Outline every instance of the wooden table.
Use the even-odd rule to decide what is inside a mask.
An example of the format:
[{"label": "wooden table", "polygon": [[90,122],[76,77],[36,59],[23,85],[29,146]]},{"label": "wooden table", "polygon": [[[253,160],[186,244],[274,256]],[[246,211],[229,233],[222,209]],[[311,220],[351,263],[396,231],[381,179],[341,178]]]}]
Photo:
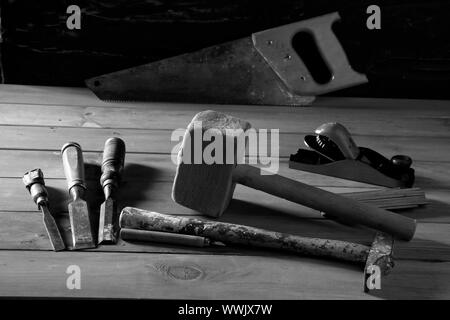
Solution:
[{"label": "wooden table", "polygon": [[[307,299],[450,298],[450,101],[385,100],[346,98],[320,98],[310,107],[301,108],[287,107],[225,106],[157,103],[109,103],[100,101],[87,89],[2,85],[0,91],[0,296],[127,298]],[[255,128],[280,128],[280,174],[335,192],[375,189],[375,186],[292,170],[287,167],[288,156],[302,146],[303,137],[324,122],[337,121],[345,125],[353,134],[357,144],[372,148],[389,157],[396,154],[407,154],[413,158],[416,171],[416,186],[424,189],[431,203],[427,207],[401,212],[418,220],[417,234],[411,242],[397,242],[395,248],[396,266],[390,276],[382,278],[382,289],[365,295],[362,291],[362,270],[355,265],[276,252],[233,248],[199,249],[177,246],[120,242],[114,246],[100,246],[94,250],[74,252],[52,252],[41,217],[21,181],[24,171],[39,167],[44,171],[53,209],[67,237],[70,230],[66,213],[68,197],[60,155],[60,147],[67,141],[78,141],[83,148],[92,210],[95,215],[103,198],[98,182],[101,154],[105,139],[119,135],[127,144],[126,165],[120,199],[122,206],[134,206],[167,213],[194,214],[170,200],[170,192],[175,166],[170,159],[170,153],[177,143],[170,140],[173,129],[185,127],[195,113],[205,109],[215,109],[249,120]],[[345,226],[323,218],[316,211],[243,187],[237,187],[231,206],[220,220],[309,236],[341,239],[370,244],[374,232],[365,229]],[[66,282],[70,275],[66,273],[71,265],[79,266],[81,273],[81,289],[69,290]]]}]

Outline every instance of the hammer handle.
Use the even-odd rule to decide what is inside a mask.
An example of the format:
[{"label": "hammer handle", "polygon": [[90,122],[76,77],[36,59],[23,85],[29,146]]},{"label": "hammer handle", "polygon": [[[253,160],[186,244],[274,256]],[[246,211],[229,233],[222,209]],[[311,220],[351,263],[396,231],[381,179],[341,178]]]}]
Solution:
[{"label": "hammer handle", "polygon": [[103,154],[103,159],[101,168],[102,174],[100,180],[103,189],[106,185],[111,184],[115,187],[118,187],[124,166],[125,150],[125,144],[123,140],[114,136],[113,138],[108,139],[105,143]]},{"label": "hammer handle", "polygon": [[84,163],[81,146],[77,143],[73,142],[69,142],[62,147],[61,151],[64,170],[69,190],[74,186],[79,186],[86,189],[85,182]]},{"label": "hammer handle", "polygon": [[414,235],[417,222],[413,219],[350,199],[291,179],[278,175],[262,175],[259,168],[243,164],[236,167],[233,173],[233,178],[236,182],[311,208],[324,212],[348,222],[364,225],[380,231],[382,231],[404,240],[411,240]]},{"label": "hammer handle", "polygon": [[154,231],[178,233],[209,238],[210,240],[239,245],[245,245],[264,248],[278,249],[285,250],[307,255],[324,257],[360,263],[365,263],[370,249],[369,247],[362,245],[343,241],[324,239],[303,237],[256,228],[248,226],[214,221],[204,221],[199,219],[162,214],[130,207],[126,207],[122,211],[119,219],[121,228],[140,229]]}]

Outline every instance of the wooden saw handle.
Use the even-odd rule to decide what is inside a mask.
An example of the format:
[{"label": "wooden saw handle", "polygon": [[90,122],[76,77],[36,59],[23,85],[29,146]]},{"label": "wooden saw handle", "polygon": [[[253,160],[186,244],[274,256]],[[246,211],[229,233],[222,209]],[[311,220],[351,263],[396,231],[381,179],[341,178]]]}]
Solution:
[{"label": "wooden saw handle", "polygon": [[233,178],[236,182],[247,186],[326,213],[339,218],[345,221],[363,225],[381,231],[385,232],[403,240],[411,240],[414,235],[416,227],[416,221],[410,218],[347,198],[282,176],[273,174],[265,175],[261,175],[261,169],[248,165],[243,164],[237,166],[233,172]]},{"label": "wooden saw handle", "polygon": [[74,186],[79,186],[86,189],[85,182],[84,163],[81,146],[77,143],[73,142],[69,142],[64,145],[61,150],[62,157],[64,170],[69,190]]}]

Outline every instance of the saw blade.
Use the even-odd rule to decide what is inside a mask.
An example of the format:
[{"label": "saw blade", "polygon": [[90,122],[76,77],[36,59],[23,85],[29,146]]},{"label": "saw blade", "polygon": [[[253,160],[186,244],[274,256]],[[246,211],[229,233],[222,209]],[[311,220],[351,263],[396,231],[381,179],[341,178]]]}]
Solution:
[{"label": "saw blade", "polygon": [[244,104],[269,104],[300,105],[312,102],[313,98],[295,95],[291,93],[254,47],[251,38],[246,38],[239,40],[219,45],[191,53],[101,76],[87,80],[86,85],[102,100],[127,101],[163,101],[205,103]]}]

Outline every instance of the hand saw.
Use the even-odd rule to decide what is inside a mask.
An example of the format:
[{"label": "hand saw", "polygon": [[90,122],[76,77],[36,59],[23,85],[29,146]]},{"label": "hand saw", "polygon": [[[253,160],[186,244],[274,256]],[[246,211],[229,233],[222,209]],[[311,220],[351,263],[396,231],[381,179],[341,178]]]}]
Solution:
[{"label": "hand saw", "polygon": [[[86,81],[87,86],[102,100],[163,101],[226,104],[287,105],[301,105],[311,103],[315,96],[367,82],[366,76],[353,70],[339,41],[332,30],[332,25],[341,19],[337,12],[256,33],[249,37],[203,49],[198,51],[92,78]],[[330,76],[327,82],[319,81],[302,57],[301,42],[299,50],[293,46],[293,39],[299,34],[307,34],[313,37],[318,53],[322,57],[324,66],[329,69]]]}]

